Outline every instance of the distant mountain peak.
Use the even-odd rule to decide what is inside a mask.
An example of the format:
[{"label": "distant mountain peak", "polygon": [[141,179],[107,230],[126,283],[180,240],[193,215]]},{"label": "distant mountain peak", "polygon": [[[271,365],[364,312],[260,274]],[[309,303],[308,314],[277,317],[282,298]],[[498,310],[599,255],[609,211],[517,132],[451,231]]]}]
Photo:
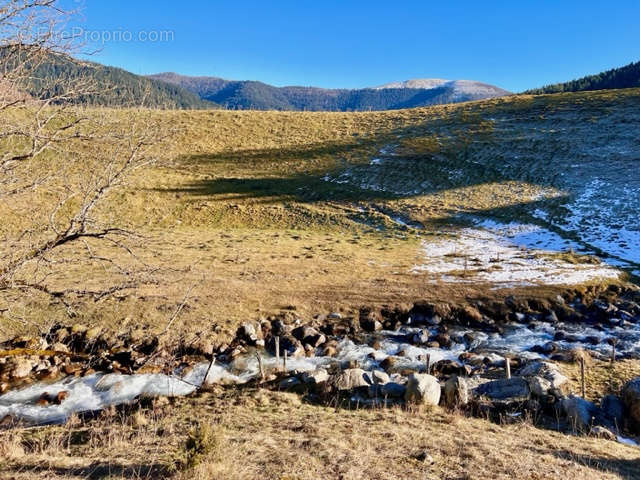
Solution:
[{"label": "distant mountain peak", "polygon": [[398,81],[388,83],[378,86],[372,88],[376,90],[385,89],[396,89],[400,88],[417,89],[430,89],[439,87],[451,81],[451,80],[435,78],[425,78],[421,79],[411,79],[403,81]]}]

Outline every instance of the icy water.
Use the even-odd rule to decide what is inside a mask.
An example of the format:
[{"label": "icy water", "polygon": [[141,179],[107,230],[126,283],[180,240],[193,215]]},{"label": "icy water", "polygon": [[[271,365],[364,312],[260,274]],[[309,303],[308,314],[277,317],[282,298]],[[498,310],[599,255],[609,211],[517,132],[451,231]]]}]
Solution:
[{"label": "icy water", "polygon": [[[558,331],[563,331],[565,340],[554,342],[561,349],[583,348],[608,356],[611,348],[606,341],[610,336],[618,339],[617,349],[619,357],[640,357],[640,323],[599,328],[569,324],[551,324],[543,322],[534,322],[526,325],[515,323],[507,325],[501,334],[451,328],[450,332],[453,343],[451,348],[430,348],[416,343],[411,339],[423,329],[406,325],[397,331],[385,331],[377,333],[377,349],[367,344],[357,344],[346,338],[338,344],[336,357],[319,356],[287,359],[287,370],[302,372],[337,364],[344,365],[353,360],[366,370],[379,369],[382,361],[390,356],[394,356],[396,368],[420,371],[424,369],[427,354],[432,364],[440,360],[457,360],[462,352],[472,352],[487,357],[493,362],[499,364],[506,353],[517,354],[527,358],[543,358],[541,354],[532,352],[531,348],[552,341]],[[99,411],[111,405],[129,403],[142,396],[179,396],[191,394],[203,383],[243,384],[259,376],[258,361],[253,353],[236,359],[231,364],[201,363],[172,375],[156,374],[140,374],[128,375],[99,373],[80,378],[70,377],[54,383],[40,383],[0,395],[0,419],[8,415],[30,424],[64,423],[73,413]],[[38,401],[44,393],[53,396],[62,391],[67,392],[67,397],[58,405],[38,405]],[[263,367],[268,370],[277,368],[275,358],[261,351]]]}]

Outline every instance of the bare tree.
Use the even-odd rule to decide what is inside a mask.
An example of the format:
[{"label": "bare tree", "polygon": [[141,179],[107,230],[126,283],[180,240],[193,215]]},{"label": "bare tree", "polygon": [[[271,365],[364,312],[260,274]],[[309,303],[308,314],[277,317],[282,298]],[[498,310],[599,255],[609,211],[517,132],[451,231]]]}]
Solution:
[{"label": "bare tree", "polygon": [[[61,79],[44,74],[45,66],[56,61],[77,62],[71,55],[79,48],[77,40],[64,33],[67,21],[75,12],[62,9],[59,0],[7,0],[0,7],[0,215],[5,218],[0,227],[0,320],[24,322],[19,307],[34,294],[52,297],[73,314],[68,296],[89,296],[100,299],[138,284],[154,270],[136,256],[134,247],[140,236],[124,227],[117,213],[112,211],[110,201],[136,171],[154,162],[149,149],[158,141],[159,127],[144,111],[134,109],[119,113],[84,108],[75,101],[110,87],[97,84],[94,78],[79,76]],[[58,272],[76,268],[80,263],[93,268],[108,269],[111,273],[104,282],[66,281]]]}]

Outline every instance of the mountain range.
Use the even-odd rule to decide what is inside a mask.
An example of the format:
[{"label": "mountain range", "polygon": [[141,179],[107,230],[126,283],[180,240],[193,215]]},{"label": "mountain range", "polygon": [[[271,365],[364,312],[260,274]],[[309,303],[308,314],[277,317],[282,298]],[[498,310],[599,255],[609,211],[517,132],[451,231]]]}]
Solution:
[{"label": "mountain range", "polygon": [[[94,93],[70,97],[74,103],[115,107],[135,106],[176,109],[235,109],[313,111],[359,111],[400,109],[494,98],[512,94],[501,88],[472,80],[449,80],[436,78],[414,79],[359,89],[330,89],[302,86],[277,87],[258,81],[238,81],[209,76],[187,76],[169,72],[145,76],[137,75],[123,69],[75,59],[64,55],[51,55],[50,59],[40,62],[31,76],[19,85],[10,86],[19,90],[16,94],[36,98],[62,98],[63,90],[76,79],[88,80],[96,86]],[[625,66],[568,82],[546,86],[523,93],[537,94],[640,87],[640,61]],[[9,87],[0,85],[1,90]],[[0,50],[0,56],[7,54]]]},{"label": "mountain range", "polygon": [[381,86],[358,89],[327,89],[315,87],[293,86],[277,87],[256,81],[236,81],[213,77],[194,77],[168,72],[148,76],[149,78],[178,86],[198,95],[201,99],[209,101],[228,109],[282,110],[339,111],[388,110],[492,98],[511,94],[510,92],[495,86],[468,80],[418,79],[391,83]]}]

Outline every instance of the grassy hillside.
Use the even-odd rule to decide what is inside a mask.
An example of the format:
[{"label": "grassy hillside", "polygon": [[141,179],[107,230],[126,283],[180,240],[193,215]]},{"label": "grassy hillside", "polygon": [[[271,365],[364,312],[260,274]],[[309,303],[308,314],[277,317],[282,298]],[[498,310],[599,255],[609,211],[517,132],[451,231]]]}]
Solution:
[{"label": "grassy hillside", "polygon": [[534,94],[546,94],[564,92],[568,92],[587,91],[609,89],[636,88],[640,87],[640,62],[636,62],[625,66],[605,71],[598,74],[586,76],[582,78],[566,82],[556,84],[548,85],[538,89],[533,89],[525,93]]},{"label": "grassy hillside", "polygon": [[[87,302],[77,298],[81,318],[116,323],[125,317],[142,318],[151,329],[158,326],[192,283],[197,300],[179,320],[182,329],[198,331],[202,319],[222,325],[221,336],[234,332],[236,322],[294,304],[302,316],[335,309],[355,309],[362,304],[399,303],[442,296],[461,299],[508,295],[483,282],[443,283],[427,271],[413,270],[424,261],[423,243],[448,237],[477,218],[526,221],[549,228],[590,252],[603,254],[637,271],[634,244],[619,236],[626,229],[632,234],[638,209],[636,165],[637,149],[633,126],[640,122],[637,112],[638,89],[535,97],[523,96],[475,103],[390,112],[354,113],[312,113],[207,111],[203,112],[151,111],[143,114],[171,134],[171,140],[156,146],[160,164],[141,173],[129,190],[112,198],[108,213],[122,226],[148,232],[140,256],[166,266],[168,284],[125,296],[122,301]],[[35,198],[26,194],[20,210],[2,207],[4,234],[28,218],[47,218],[58,197],[41,189]],[[599,208],[595,211],[579,202],[586,187],[597,181]],[[80,264],[57,273],[63,279],[86,277],[88,265]],[[65,309],[53,304],[37,315],[48,321],[65,317]],[[128,112],[95,110],[95,115],[109,115],[115,126]],[[94,282],[109,273],[91,273]],[[607,234],[613,235],[607,245],[601,245]],[[609,225],[609,233],[593,229]]]}]

